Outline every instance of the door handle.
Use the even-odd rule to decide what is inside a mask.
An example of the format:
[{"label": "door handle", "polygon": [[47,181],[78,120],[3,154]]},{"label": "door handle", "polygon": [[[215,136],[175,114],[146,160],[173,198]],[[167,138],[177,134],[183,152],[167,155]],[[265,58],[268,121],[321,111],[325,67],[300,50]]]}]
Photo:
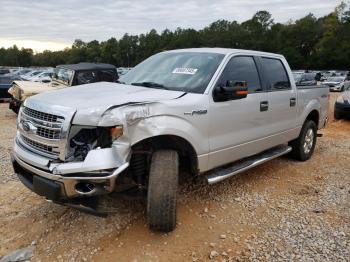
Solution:
[{"label": "door handle", "polygon": [[261,101],[260,104],[260,110],[261,112],[266,111],[268,110],[269,106],[269,105],[268,101]]},{"label": "door handle", "polygon": [[290,107],[294,107],[296,104],[296,98],[290,98]]}]

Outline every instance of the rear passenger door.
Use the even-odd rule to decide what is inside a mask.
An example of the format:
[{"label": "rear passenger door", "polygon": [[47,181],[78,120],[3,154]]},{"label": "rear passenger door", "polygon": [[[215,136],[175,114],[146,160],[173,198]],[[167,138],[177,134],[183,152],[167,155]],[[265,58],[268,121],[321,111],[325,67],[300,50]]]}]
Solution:
[{"label": "rear passenger door", "polygon": [[264,74],[264,80],[268,94],[268,104],[267,127],[272,136],[276,134],[276,144],[279,139],[281,143],[284,143],[287,138],[295,131],[297,112],[297,96],[296,91],[293,87],[290,80],[287,69],[288,65],[284,64],[283,60],[278,58],[264,57],[260,57],[260,65]]}]

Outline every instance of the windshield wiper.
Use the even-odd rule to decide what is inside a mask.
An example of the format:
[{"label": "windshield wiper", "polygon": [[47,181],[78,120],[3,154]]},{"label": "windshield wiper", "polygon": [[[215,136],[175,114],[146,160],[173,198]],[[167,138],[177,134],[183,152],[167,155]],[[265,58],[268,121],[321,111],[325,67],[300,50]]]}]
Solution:
[{"label": "windshield wiper", "polygon": [[115,82],[121,84],[127,84],[125,82],[118,80]]},{"label": "windshield wiper", "polygon": [[131,85],[137,86],[141,86],[155,88],[159,88],[168,90],[170,89],[161,84],[154,82],[134,82],[136,83],[131,83]]}]

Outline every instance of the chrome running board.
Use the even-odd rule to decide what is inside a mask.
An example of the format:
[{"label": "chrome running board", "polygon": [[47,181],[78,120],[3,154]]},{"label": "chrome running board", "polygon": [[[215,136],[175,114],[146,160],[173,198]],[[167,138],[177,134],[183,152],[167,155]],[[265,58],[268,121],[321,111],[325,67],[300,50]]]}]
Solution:
[{"label": "chrome running board", "polygon": [[208,184],[214,184],[222,181],[228,178],[245,171],[251,168],[255,167],[268,161],[288,153],[293,149],[286,145],[281,145],[265,151],[261,153],[244,159],[236,162],[228,166],[215,169],[211,174],[206,176]]}]

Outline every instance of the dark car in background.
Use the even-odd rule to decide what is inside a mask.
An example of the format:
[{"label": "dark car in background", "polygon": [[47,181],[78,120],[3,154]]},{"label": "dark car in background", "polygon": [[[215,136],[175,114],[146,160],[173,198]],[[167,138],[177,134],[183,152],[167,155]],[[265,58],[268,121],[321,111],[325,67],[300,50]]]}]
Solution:
[{"label": "dark car in background", "polygon": [[317,85],[317,81],[316,78],[317,74],[315,73],[293,73],[294,78],[297,86],[313,86]]},{"label": "dark car in background", "polygon": [[2,75],[10,73],[10,70],[8,69],[0,69],[0,75]]},{"label": "dark car in background", "polygon": [[32,71],[32,69],[23,69],[19,70],[0,75],[0,99],[9,99],[10,97],[10,93],[9,95],[8,91],[12,84],[14,80],[19,80],[21,76],[27,73]]},{"label": "dark car in background", "polygon": [[337,98],[334,108],[334,117],[335,119],[348,118],[350,117],[350,87],[348,87],[346,91]]}]

